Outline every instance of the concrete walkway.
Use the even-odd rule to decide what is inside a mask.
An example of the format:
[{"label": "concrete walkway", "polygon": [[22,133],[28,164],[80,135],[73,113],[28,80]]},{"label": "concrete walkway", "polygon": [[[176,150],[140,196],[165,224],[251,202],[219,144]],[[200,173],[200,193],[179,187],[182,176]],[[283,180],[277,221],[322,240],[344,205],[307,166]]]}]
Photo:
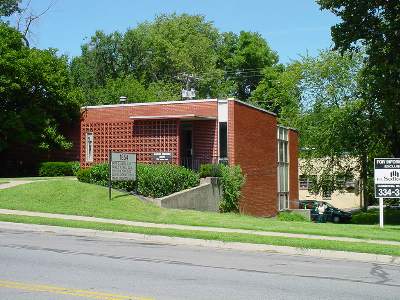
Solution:
[{"label": "concrete walkway", "polygon": [[300,234],[277,232],[250,230],[224,228],[199,226],[195,226],[172,224],[166,224],[143,222],[132,221],[111,219],[91,217],[70,215],[47,213],[14,210],[0,209],[0,214],[27,216],[53,218],[67,220],[71,220],[95,222],[113,224],[119,224],[140,227],[174,229],[182,230],[203,231],[211,232],[232,233],[249,234],[263,236],[270,236],[294,238],[337,241],[350,242],[391,245],[400,246],[400,242],[395,241],[377,240],[370,240],[354,238],[315,235],[307,234]]},{"label": "concrete walkway", "polygon": [[3,189],[14,187],[20,185],[30,183],[34,181],[32,180],[9,180],[9,182],[1,184],[0,185],[0,190]]},{"label": "concrete walkway", "polygon": [[50,180],[65,179],[72,180],[76,180],[78,179],[74,176],[64,176],[60,177],[37,177],[37,178],[33,180],[26,179],[22,179],[14,178],[16,179],[10,178],[3,178],[1,179],[7,181],[7,183],[0,184],[0,190],[9,188],[29,183],[36,182],[46,181]]}]

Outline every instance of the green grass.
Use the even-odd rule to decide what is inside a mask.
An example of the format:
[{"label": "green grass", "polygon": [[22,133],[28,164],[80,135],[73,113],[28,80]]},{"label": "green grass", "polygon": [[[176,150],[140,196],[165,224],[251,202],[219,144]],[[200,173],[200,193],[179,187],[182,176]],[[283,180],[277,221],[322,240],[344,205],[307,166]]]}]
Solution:
[{"label": "green grass", "polygon": [[127,232],[151,235],[157,235],[188,238],[194,238],[208,240],[217,240],[227,242],[241,242],[259,244],[264,244],[280,246],[287,246],[305,249],[319,249],[379,254],[395,256],[400,256],[400,247],[391,245],[371,244],[359,242],[346,242],[319,240],[279,237],[260,236],[248,234],[211,232],[188,230],[166,229],[155,228],[137,227],[125,225],[100,223],[83,221],[76,221],[48,218],[11,215],[0,215],[0,221],[19,223],[25,223],[47,225],[77,228],[82,228],[120,232]]},{"label": "green grass", "polygon": [[386,226],[384,230],[375,225],[334,224],[330,223],[290,222],[267,218],[259,218],[235,214],[223,214],[185,210],[163,209],[151,204],[145,203],[129,195],[114,191],[112,200],[108,201],[108,189],[103,187],[65,179],[63,180],[39,181],[0,191],[0,208],[55,213],[98,217],[160,223],[247,229],[279,232],[298,233],[367,239],[375,239],[400,241],[400,226]]},{"label": "green grass", "polygon": [[[379,224],[379,209],[372,209],[365,212],[364,211],[360,211],[353,214],[352,223],[357,224]],[[389,225],[400,225],[400,210],[384,208],[384,224]]]},{"label": "green grass", "polygon": [[1,179],[0,180],[0,184],[4,184],[9,182],[9,181]]}]

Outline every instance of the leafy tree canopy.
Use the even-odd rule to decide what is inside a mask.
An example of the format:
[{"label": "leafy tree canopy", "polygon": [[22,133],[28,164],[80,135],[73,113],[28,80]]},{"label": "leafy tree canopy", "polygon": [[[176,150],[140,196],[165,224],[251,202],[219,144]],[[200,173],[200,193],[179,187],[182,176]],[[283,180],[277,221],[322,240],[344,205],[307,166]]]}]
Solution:
[{"label": "leafy tree canopy", "polygon": [[80,107],[70,100],[67,95],[69,86],[68,66],[66,57],[57,57],[55,50],[47,50],[29,49],[24,43],[20,33],[4,24],[0,24],[0,67],[1,71],[0,76],[0,152],[5,155],[19,148],[30,155],[39,150],[50,150],[56,148],[67,148],[71,145],[60,132],[60,128],[68,125],[71,120],[76,117]]},{"label": "leafy tree canopy", "polygon": [[[206,21],[203,16],[182,14],[159,15],[153,22],[144,22],[122,34],[116,32],[109,34],[97,31],[90,41],[82,46],[82,55],[73,59],[71,63],[71,75],[74,86],[88,90],[93,90],[104,87],[113,80],[119,80],[129,76],[129,81],[135,80],[146,89],[156,86],[175,86],[166,93],[164,89],[159,92],[174,99],[180,99],[180,90],[177,86],[197,89],[197,98],[234,96],[244,100],[248,99],[251,93],[256,87],[262,78],[263,69],[277,64],[278,60],[277,54],[271,50],[266,41],[258,33],[242,32],[238,35],[233,33],[220,33],[211,22]],[[133,99],[128,98],[128,101],[146,101],[152,98],[151,94],[147,98]],[[118,97],[107,101],[118,101]],[[99,104],[104,99],[98,99]]]},{"label": "leafy tree canopy", "polygon": [[370,106],[376,108],[373,112],[374,121],[373,126],[374,131],[384,137],[391,150],[392,155],[400,157],[400,42],[400,1],[396,0],[386,1],[374,1],[364,0],[360,1],[342,0],[317,0],[322,9],[328,9],[342,19],[340,23],[332,27],[332,36],[336,48],[342,51],[365,49],[366,56],[364,74],[365,82],[363,90],[364,98],[370,102]]},{"label": "leafy tree canopy", "polygon": [[7,17],[11,15],[16,12],[20,12],[19,5],[21,1],[22,0],[1,0],[0,3],[0,17]]}]

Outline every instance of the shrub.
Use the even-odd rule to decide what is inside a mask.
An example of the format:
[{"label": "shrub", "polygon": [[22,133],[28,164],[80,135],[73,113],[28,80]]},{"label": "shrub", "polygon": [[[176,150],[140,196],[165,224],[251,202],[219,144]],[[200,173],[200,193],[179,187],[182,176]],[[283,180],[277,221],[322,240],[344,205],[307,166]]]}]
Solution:
[{"label": "shrub", "polygon": [[278,213],[277,219],[280,221],[291,221],[302,222],[306,222],[307,220],[304,216],[290,212],[291,211],[283,211]]},{"label": "shrub", "polygon": [[71,176],[76,175],[77,170],[79,170],[79,162],[44,162],[40,164],[38,174],[39,172],[39,176],[44,177],[65,176]]},{"label": "shrub", "polygon": [[[192,187],[199,185],[199,176],[194,172],[183,167],[170,164],[159,164],[157,165],[137,164],[137,182],[127,181],[121,181],[113,182],[112,187],[129,191],[134,190],[136,185],[138,193],[145,196],[156,197],[161,197]],[[99,164],[90,168],[78,171],[78,180],[105,186],[108,186],[108,164]]]},{"label": "shrub", "polygon": [[78,180],[82,182],[89,183],[90,183],[90,169],[88,168],[86,169],[80,169],[78,170],[76,175]]},{"label": "shrub", "polygon": [[99,164],[92,166],[90,169],[90,183],[92,183],[104,186],[108,186],[108,177],[109,169],[108,164]]},{"label": "shrub", "polygon": [[77,162],[71,162],[71,166],[72,170],[74,176],[76,176],[78,171],[80,170],[80,163],[76,161]]},{"label": "shrub", "polygon": [[199,175],[201,178],[210,177],[221,177],[222,175],[222,170],[221,170],[224,165],[220,164],[202,164],[200,167],[199,171]]},{"label": "shrub", "polygon": [[199,185],[199,176],[193,171],[180,166],[169,164],[147,165],[138,165],[138,193],[148,196],[155,197],[162,197],[189,188]]},{"label": "shrub", "polygon": [[245,182],[245,177],[242,172],[240,166],[230,166],[220,165],[221,173],[221,181],[223,192],[223,197],[220,202],[220,212],[239,212],[239,201],[241,193],[241,189]]}]

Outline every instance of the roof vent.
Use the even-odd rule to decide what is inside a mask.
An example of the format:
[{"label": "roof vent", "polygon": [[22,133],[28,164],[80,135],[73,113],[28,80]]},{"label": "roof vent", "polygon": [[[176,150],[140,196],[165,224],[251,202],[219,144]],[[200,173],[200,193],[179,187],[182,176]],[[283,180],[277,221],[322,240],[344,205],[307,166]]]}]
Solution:
[{"label": "roof vent", "polygon": [[121,104],[125,104],[127,100],[127,97],[125,96],[120,96],[119,100]]}]

